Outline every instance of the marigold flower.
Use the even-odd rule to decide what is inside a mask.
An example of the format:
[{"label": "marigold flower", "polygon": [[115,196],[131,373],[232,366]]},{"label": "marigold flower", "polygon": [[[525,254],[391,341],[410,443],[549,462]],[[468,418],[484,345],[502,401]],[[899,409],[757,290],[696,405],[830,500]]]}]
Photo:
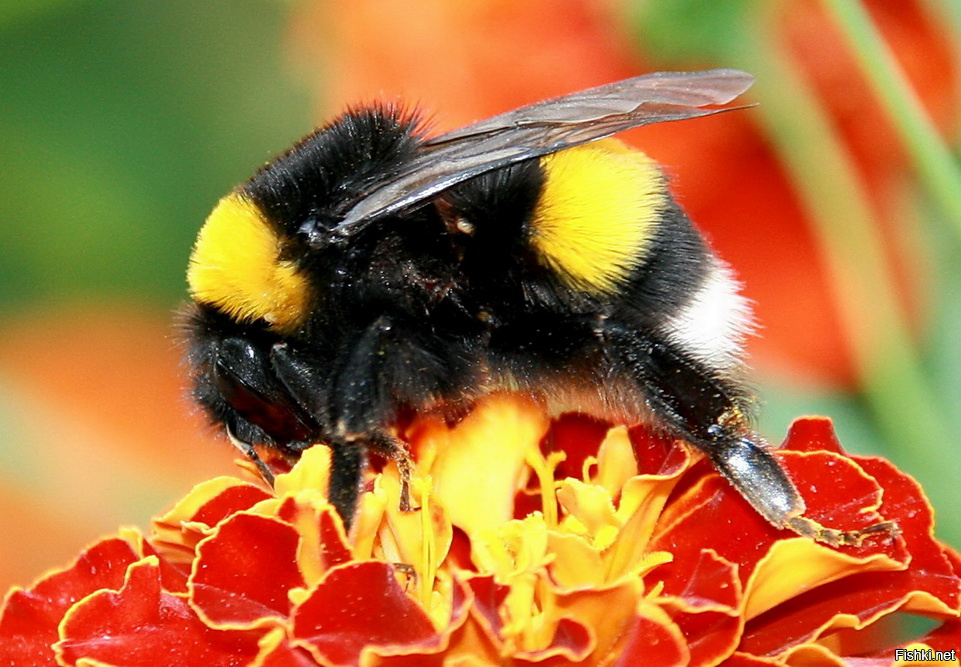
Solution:
[{"label": "marigold flower", "polygon": [[[149,538],[129,528],[86,549],[71,566],[7,594],[0,619],[0,664],[197,664],[214,665],[600,663],[672,665],[838,663],[855,656],[890,663],[897,647],[948,649],[961,645],[961,557],[933,537],[933,516],[919,486],[885,460],[844,454],[827,419],[797,420],[778,455],[794,477],[815,520],[844,529],[857,529],[884,519],[898,522],[900,536],[871,540],[858,547],[832,548],[767,525],[700,456],[643,426],[612,426],[578,414],[550,420],[536,404],[515,396],[491,396],[455,427],[425,416],[405,430],[417,463],[411,489],[418,511],[399,511],[400,479],[392,462],[371,472],[350,534],[325,497],[330,457],[326,447],[314,447],[270,490],[257,483],[223,476],[200,484],[153,525]],[[911,644],[886,642],[877,630],[894,613],[924,614],[942,623]]]}]

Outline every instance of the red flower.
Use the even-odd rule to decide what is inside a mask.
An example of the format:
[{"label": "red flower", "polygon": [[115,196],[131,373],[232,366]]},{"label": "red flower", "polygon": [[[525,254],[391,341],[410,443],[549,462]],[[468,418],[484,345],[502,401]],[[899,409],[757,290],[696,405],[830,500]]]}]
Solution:
[{"label": "red flower", "polygon": [[369,474],[353,529],[348,536],[325,497],[330,454],[322,445],[309,450],[291,472],[278,476],[274,492],[237,478],[217,478],[199,485],[170,512],[155,520],[150,538],[129,530],[86,549],[72,566],[8,594],[0,618],[0,664],[172,664],[243,665],[514,663],[582,663],[715,664],[728,658],[746,664],[818,662],[835,665],[852,656],[892,661],[895,648],[874,631],[895,613],[924,614],[943,623],[912,645],[947,651],[961,643],[961,558],[933,538],[932,512],[916,483],[882,459],[846,456],[825,419],[796,421],[779,455],[805,496],[811,518],[850,531],[884,519],[898,522],[900,537],[870,541],[859,547],[831,548],[767,525],[701,458],[642,427],[612,427],[576,414],[551,422],[530,402],[511,396],[494,396],[454,427],[423,418],[406,432],[418,462],[411,489],[419,511],[399,512],[399,477],[393,465]]}]

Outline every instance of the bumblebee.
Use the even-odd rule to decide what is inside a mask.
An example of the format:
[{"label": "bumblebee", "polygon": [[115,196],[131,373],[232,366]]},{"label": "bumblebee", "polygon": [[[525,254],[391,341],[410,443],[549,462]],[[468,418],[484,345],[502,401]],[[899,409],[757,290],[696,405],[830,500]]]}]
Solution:
[{"label": "bumblebee", "polygon": [[257,449],[292,460],[318,442],[332,448],[331,501],[348,526],[355,510],[368,452],[395,459],[406,482],[412,465],[394,427],[405,414],[439,411],[454,420],[486,393],[507,390],[532,395],[556,412],[576,410],[627,423],[647,421],[704,452],[723,476],[770,523],[831,544],[859,543],[864,535],[825,528],[803,516],[806,507],[788,475],[750,426],[754,400],[744,381],[741,341],[750,324],[749,310],[731,270],[714,253],[672,197],[664,174],[650,158],[608,137],[650,123],[687,119],[716,113],[751,86],[752,76],[736,70],[650,74],[540,102],[431,138],[416,115],[389,105],[355,107],[299,142],[221,200],[202,227],[189,262],[188,281],[193,302],[186,322],[194,398],[270,482],[272,475]]}]

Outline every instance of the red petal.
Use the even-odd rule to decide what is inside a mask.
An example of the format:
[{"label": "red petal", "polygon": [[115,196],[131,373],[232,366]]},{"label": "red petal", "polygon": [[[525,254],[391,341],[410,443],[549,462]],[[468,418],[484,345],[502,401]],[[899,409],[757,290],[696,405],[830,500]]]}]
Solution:
[{"label": "red petal", "polygon": [[548,667],[559,667],[581,662],[590,654],[593,647],[593,634],[585,625],[571,618],[561,618],[558,622],[550,646],[544,649],[536,651],[516,651],[512,657],[512,662],[521,665],[534,665]]},{"label": "red petal", "polygon": [[228,517],[250,508],[256,503],[271,497],[263,488],[237,479],[221,477],[208,480],[198,485],[169,512],[153,521],[152,544],[169,559],[189,567],[195,557],[196,544],[206,537],[203,527],[213,527]]},{"label": "red petal", "polygon": [[[473,596],[466,582],[454,580],[451,620],[444,634],[440,635],[440,640],[433,646],[420,647],[416,653],[391,655],[365,655],[366,665],[373,667],[387,666],[394,667],[441,667],[448,664],[461,664],[458,660],[469,663],[486,664],[481,654],[488,653],[486,645],[479,650],[477,646],[464,641],[468,623],[469,610],[473,600]],[[495,651],[487,662],[494,663],[498,659]]]},{"label": "red petal", "polygon": [[629,433],[632,446],[638,465],[638,474],[661,475],[671,475],[689,463],[691,457],[689,451],[675,439],[658,432],[646,425],[640,425],[631,428]]},{"label": "red petal", "polygon": [[627,667],[635,665],[654,665],[667,667],[674,665],[685,666],[691,664],[689,652],[684,639],[666,618],[659,618],[656,614],[637,614],[634,622],[617,660],[614,664],[619,667]]},{"label": "red petal", "polygon": [[172,562],[169,560],[148,541],[143,540],[142,548],[143,556],[155,556],[158,560],[161,573],[161,582],[164,590],[173,593],[187,593],[187,583],[189,575],[189,568],[181,564]]},{"label": "red petal", "polygon": [[342,522],[334,510],[330,509],[321,513],[319,520],[319,534],[320,546],[324,564],[329,567],[348,562],[352,559],[352,553],[346,539]]},{"label": "red petal", "polygon": [[[934,539],[934,522],[933,509],[927,500],[919,484],[909,476],[898,470],[887,460],[869,457],[853,457],[861,467],[878,481],[884,490],[884,498],[881,510],[886,518],[893,520],[897,523],[911,558],[908,571],[897,575],[910,580],[910,585],[915,590],[928,592],[944,605],[945,610],[961,610],[961,568],[958,564],[957,554]],[[936,610],[928,608],[922,611],[930,613]]]},{"label": "red petal", "polygon": [[277,628],[260,639],[259,646],[260,651],[255,659],[250,663],[250,667],[315,667],[317,664],[305,649],[293,646],[284,628]]},{"label": "red petal", "polygon": [[378,655],[409,654],[436,646],[440,638],[424,611],[406,594],[397,582],[393,566],[382,562],[369,561],[352,563],[333,569],[293,614],[293,634],[319,661],[354,664],[361,660],[361,654],[367,649]]},{"label": "red petal", "polygon": [[[562,479],[569,477],[581,479],[584,460],[590,456],[595,456],[610,427],[608,423],[583,414],[567,413],[552,421],[550,429],[543,439],[541,448],[545,455],[551,452],[560,451],[565,453],[565,459],[558,464],[555,473],[555,478]],[[532,483],[536,482],[536,476],[532,476]]]},{"label": "red petal", "polygon": [[[669,627],[679,636],[676,628],[667,614],[656,605],[643,600],[643,586],[638,579],[624,578],[619,584],[601,588],[588,588],[558,593],[555,598],[556,614],[562,618],[572,618],[592,631],[591,643],[572,647],[585,653],[590,650],[593,656],[616,655],[621,645],[628,641],[632,631],[636,629],[638,615],[657,621],[661,624]],[[573,661],[579,654],[569,654]],[[556,636],[552,641],[557,642]]]},{"label": "red petal", "polygon": [[229,633],[212,630],[202,623],[184,599],[161,590],[160,570],[155,559],[151,557],[130,566],[127,579],[119,591],[98,591],[74,607],[65,618],[62,630],[63,639],[56,645],[61,658],[71,665],[82,659],[120,665],[203,665],[210,667],[247,664],[257,653],[257,636],[246,633]]},{"label": "red petal", "polygon": [[741,615],[742,589],[735,566],[708,548],[695,555],[688,553],[675,554],[675,560],[660,567],[652,573],[652,577],[668,575],[663,580],[665,590],[657,600],[668,612],[684,636],[691,654],[691,664],[715,664],[732,653],[737,646],[743,627],[743,619]]},{"label": "red petal", "polygon": [[213,527],[229,516],[250,508],[257,503],[272,497],[264,488],[248,483],[243,483],[223,490],[208,502],[202,505],[190,519]]},{"label": "red petal", "polygon": [[774,659],[765,658],[760,656],[754,656],[741,652],[735,652],[729,659],[724,662],[724,667],[771,667],[780,666],[782,663]]},{"label": "red petal", "polygon": [[661,521],[655,532],[649,550],[654,551],[668,551],[684,562],[696,561],[703,547],[708,546],[722,558],[738,565],[740,578],[743,585],[760,558],[766,553],[779,532],[771,526],[736,493],[725,480],[712,473],[668,503],[661,517]]},{"label": "red petal", "polygon": [[242,513],[232,517],[220,525],[212,535],[198,545],[198,560],[189,584],[192,604],[212,626],[255,627],[269,618],[286,619],[290,610],[288,591],[305,584],[297,565],[299,536],[292,526],[272,518]]},{"label": "red petal", "polygon": [[499,637],[502,621],[499,612],[500,607],[504,602],[511,589],[507,586],[495,583],[493,575],[471,577],[468,584],[474,596],[474,603],[471,609],[472,613],[490,635],[492,637]]},{"label": "red petal", "polygon": [[313,503],[299,503],[294,496],[287,496],[276,511],[278,517],[298,529],[304,543],[301,547],[302,550],[310,550],[310,557],[316,567],[324,571],[336,565],[350,561],[353,556],[345,534],[341,520],[332,507],[319,508]]},{"label": "red petal", "polygon": [[105,588],[119,588],[123,583],[127,567],[141,558],[126,540],[111,537],[86,549],[69,568],[46,576],[28,590],[13,589],[6,598],[0,621],[0,664],[34,665],[55,664],[51,645],[58,640],[57,627],[65,612],[79,600],[95,591]]},{"label": "red petal", "polygon": [[[900,609],[944,617],[956,614],[961,605],[961,580],[956,555],[936,542],[931,535],[933,521],[931,509],[917,483],[884,460],[858,457],[857,462],[882,485],[885,491],[883,509],[885,516],[898,522],[905,549],[910,556],[905,570],[858,573],[825,585],[789,601],[749,622],[741,648],[763,654],[776,652],[819,636],[843,614],[856,618],[862,625],[880,616]],[[852,624],[850,618],[843,623]]]},{"label": "red petal", "polygon": [[659,567],[651,575],[653,579],[662,581],[665,586],[661,597],[673,597],[684,602],[685,607],[690,609],[707,608],[735,609],[740,605],[742,591],[737,579],[736,570],[733,564],[717,555],[712,549],[704,549],[695,554],[690,552],[675,554],[672,561]]},{"label": "red petal", "polygon": [[[826,451],[812,452],[800,452],[782,451],[780,457],[807,505],[806,516],[827,527],[845,530],[859,530],[875,524],[882,520],[896,518],[886,515],[882,517],[877,511],[881,504],[881,497],[888,494],[882,491],[881,485],[861,468],[855,460],[844,455]],[[871,552],[884,552],[895,560],[904,561],[907,556],[901,543],[881,535],[856,548],[846,547],[841,550],[845,553],[863,556]]]},{"label": "red petal", "polygon": [[[738,565],[742,584],[746,583],[758,562],[777,540],[795,537],[792,532],[775,528],[768,523],[716,473],[711,473],[670,502],[662,516],[661,527],[655,534],[651,549],[676,553],[686,551],[699,552],[704,545],[709,545],[722,558]],[[849,530],[864,528],[880,520],[879,515],[870,510],[879,504],[880,486],[851,460],[830,452],[809,452],[779,451],[778,455],[794,480],[808,507],[806,515],[828,527]],[[901,541],[869,540],[860,547],[843,547],[843,553],[859,558],[883,552],[896,561],[904,562],[907,557]]]},{"label": "red petal", "polygon": [[827,451],[835,453],[844,453],[833,427],[833,423],[829,418],[821,417],[808,417],[797,419],[793,422],[781,448],[797,451]]}]

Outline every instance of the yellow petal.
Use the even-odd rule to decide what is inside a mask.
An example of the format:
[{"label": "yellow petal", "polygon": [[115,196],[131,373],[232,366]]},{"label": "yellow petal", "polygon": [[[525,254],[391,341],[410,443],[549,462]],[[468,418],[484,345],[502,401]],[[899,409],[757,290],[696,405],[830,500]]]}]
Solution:
[{"label": "yellow petal", "polygon": [[[620,526],[610,494],[603,487],[585,483],[575,479],[568,478],[558,484],[557,498],[570,517],[578,523],[570,522],[574,527],[580,524],[597,549],[604,549],[612,543]],[[573,529],[579,532],[579,527]]]},{"label": "yellow petal", "polygon": [[448,553],[453,537],[453,529],[445,508],[433,500],[428,485],[422,477],[416,477],[411,481],[412,499],[417,510],[403,511],[399,508],[400,488],[400,476],[395,464],[391,463],[375,481],[375,486],[383,490],[385,501],[383,518],[378,529],[377,536],[384,559],[414,570],[416,582],[417,597],[425,609],[430,609],[437,569]]},{"label": "yellow petal", "polygon": [[668,497],[686,466],[681,466],[675,473],[666,475],[642,475],[631,478],[625,485],[622,491],[617,516],[623,524],[607,555],[609,580],[614,581],[623,576],[635,576],[647,567],[645,559],[649,542]]},{"label": "yellow petal", "polygon": [[275,480],[274,489],[277,496],[291,495],[303,489],[311,489],[318,490],[326,495],[329,485],[329,477],[331,457],[331,452],[328,447],[321,445],[316,445],[305,450],[298,461],[290,472],[278,475]]},{"label": "yellow petal", "polygon": [[597,457],[597,475],[593,482],[605,488],[612,497],[616,496],[629,479],[637,473],[637,466],[626,426],[618,426],[610,429],[599,449]]},{"label": "yellow petal", "polygon": [[430,469],[435,497],[449,510],[451,522],[464,530],[470,535],[491,529],[513,518],[515,492],[525,483],[528,470],[525,461],[530,451],[539,452],[539,443],[550,423],[542,410],[532,402],[516,396],[494,395],[482,401],[468,416],[452,429],[436,429],[425,435],[426,444],[436,449],[436,457]]},{"label": "yellow petal", "polygon": [[351,529],[350,536],[354,558],[358,560],[365,560],[373,557],[379,530],[387,511],[387,506],[391,501],[383,487],[375,481],[373,490],[362,494],[358,503],[358,509]]},{"label": "yellow petal", "polygon": [[512,520],[497,527],[475,535],[472,541],[472,559],[481,573],[493,573],[498,583],[508,583],[512,577],[520,573],[537,571],[544,567],[552,558],[548,551],[548,532],[545,520],[540,514],[533,514],[522,520]]},{"label": "yellow petal", "polygon": [[749,620],[781,603],[806,591],[857,572],[862,572],[903,569],[904,565],[881,553],[871,554],[863,558],[854,556],[849,552],[835,550],[806,538],[797,537],[777,541],[763,558],[758,562],[745,587],[745,618]]},{"label": "yellow petal", "polygon": [[604,564],[599,550],[594,547],[581,537],[567,534],[551,533],[549,537],[549,552],[555,555],[549,567],[551,575],[561,590],[572,590],[602,585],[606,576]]}]

